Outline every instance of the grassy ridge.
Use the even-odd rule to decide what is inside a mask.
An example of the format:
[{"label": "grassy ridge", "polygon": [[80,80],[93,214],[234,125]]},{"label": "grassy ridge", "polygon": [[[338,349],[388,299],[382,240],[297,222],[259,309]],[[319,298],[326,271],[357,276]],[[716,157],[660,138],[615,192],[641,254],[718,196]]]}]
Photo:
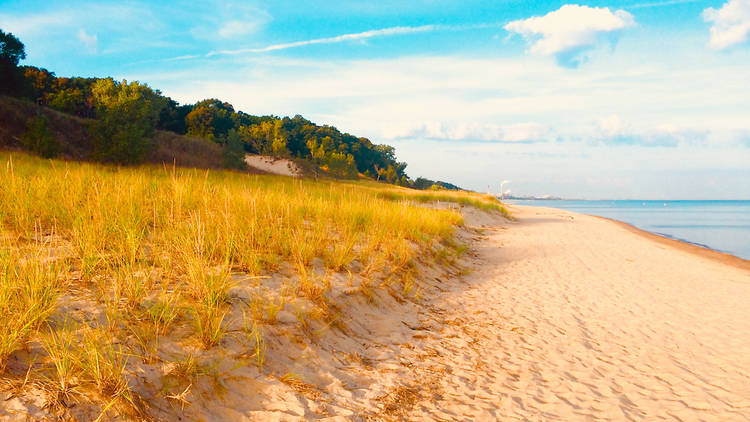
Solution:
[{"label": "grassy ridge", "polygon": [[[35,385],[46,393],[51,403],[99,402],[101,411],[136,414],[143,409],[128,380],[134,358],[146,365],[173,359],[162,354],[161,343],[168,340],[179,347],[209,349],[223,342],[229,320],[241,317],[253,361],[261,366],[264,354],[263,324],[271,324],[291,295],[312,304],[311,309],[296,316],[304,326],[309,318],[333,322],[336,306],[327,295],[331,287],[330,274],[345,272],[362,280],[360,290],[366,294],[369,281],[378,278],[402,284],[404,294],[414,285],[416,257],[437,259],[458,249],[451,235],[463,219],[458,212],[417,206],[410,201],[439,200],[470,204],[488,209],[500,209],[486,198],[455,193],[420,193],[373,183],[343,183],[215,171],[152,166],[120,168],[92,164],[40,159],[23,154],[0,153],[0,327],[0,378],[13,379],[6,367],[9,357],[33,343],[42,345]],[[272,299],[260,297],[239,301],[229,293],[239,275],[252,279],[280,271],[294,272],[295,284]],[[174,373],[190,378],[198,372],[188,354],[174,362]],[[100,318],[74,318],[61,309],[72,301]],[[322,265],[329,276],[319,277],[311,269]],[[169,394],[177,398],[184,385]]]},{"label": "grassy ridge", "polygon": [[380,190],[376,195],[380,198],[399,201],[414,201],[420,203],[426,203],[441,202],[454,203],[466,206],[472,206],[487,211],[497,211],[507,218],[511,218],[511,215],[495,196],[486,194],[480,194],[463,191],[420,191],[397,189]]}]

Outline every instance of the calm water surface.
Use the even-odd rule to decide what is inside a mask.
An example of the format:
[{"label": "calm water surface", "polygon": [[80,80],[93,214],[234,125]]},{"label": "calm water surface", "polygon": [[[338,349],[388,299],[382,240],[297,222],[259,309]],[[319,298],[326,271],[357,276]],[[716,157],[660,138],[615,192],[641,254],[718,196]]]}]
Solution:
[{"label": "calm water surface", "polygon": [[523,205],[540,206],[558,208],[581,213],[606,217],[626,222],[647,231],[729,253],[750,260],[750,201],[655,201],[621,200],[574,201],[562,200],[508,200],[507,202]]}]

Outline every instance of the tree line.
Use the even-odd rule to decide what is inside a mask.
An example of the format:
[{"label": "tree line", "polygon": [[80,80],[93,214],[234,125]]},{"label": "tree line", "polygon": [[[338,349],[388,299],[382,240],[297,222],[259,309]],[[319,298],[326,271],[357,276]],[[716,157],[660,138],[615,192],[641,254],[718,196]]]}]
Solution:
[{"label": "tree line", "polygon": [[[14,35],[0,31],[0,94],[29,99],[43,106],[84,118],[94,119],[91,130],[95,158],[103,161],[133,164],[141,162],[153,146],[151,139],[155,130],[163,130],[201,138],[219,145],[224,149],[227,167],[243,167],[245,153],[270,155],[308,160],[330,173],[337,176],[353,178],[361,174],[377,180],[423,189],[432,188],[455,188],[455,186],[422,178],[412,180],[405,174],[406,163],[397,162],[393,146],[372,143],[369,139],[342,132],[333,126],[316,124],[299,115],[292,117],[282,117],[270,115],[256,116],[237,110],[230,104],[217,99],[206,99],[193,104],[181,104],[143,83],[136,81],[117,81],[111,78],[58,77],[46,69],[33,66],[20,66],[19,62],[25,58],[24,46]],[[39,122],[30,122],[30,130],[41,131]]]}]

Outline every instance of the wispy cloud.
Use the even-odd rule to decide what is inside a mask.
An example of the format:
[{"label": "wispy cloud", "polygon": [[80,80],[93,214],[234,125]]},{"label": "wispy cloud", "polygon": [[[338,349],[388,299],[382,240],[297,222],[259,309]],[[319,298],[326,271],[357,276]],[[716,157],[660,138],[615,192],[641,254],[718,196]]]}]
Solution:
[{"label": "wispy cloud", "polygon": [[680,145],[691,145],[704,143],[708,137],[710,131],[706,129],[683,128],[667,125],[661,125],[644,130],[634,128],[631,123],[621,118],[617,115],[610,115],[597,120],[595,129],[591,131],[594,140],[609,145],[635,145],[649,147],[676,147]]},{"label": "wispy cloud", "polygon": [[684,4],[691,3],[695,3],[703,0],[663,0],[665,1],[660,1],[640,3],[634,4],[626,7],[630,9],[649,8],[656,7],[660,7]]},{"label": "wispy cloud", "polygon": [[12,15],[0,14],[0,27],[7,31],[13,32],[22,37],[30,36],[36,34],[43,33],[51,27],[56,27],[69,25],[73,22],[75,17],[73,13],[67,12],[56,12],[25,15]]},{"label": "wispy cloud", "polygon": [[525,122],[503,125],[488,123],[449,123],[432,121],[419,124],[406,126],[401,128],[397,127],[391,128],[385,136],[390,139],[420,139],[450,141],[515,143],[534,142],[544,140],[548,134],[547,128],[535,122]]},{"label": "wispy cloud", "polygon": [[77,37],[86,47],[90,52],[94,52],[97,50],[98,38],[96,34],[91,35],[86,32],[82,27],[78,32]]},{"label": "wispy cloud", "polygon": [[253,53],[260,53],[287,49],[319,44],[330,44],[381,37],[418,33],[452,30],[460,30],[486,28],[501,25],[497,24],[452,25],[432,25],[412,26],[400,26],[371,30],[355,33],[344,34],[336,36],[312,39],[287,43],[274,44],[265,47],[212,51],[205,56],[209,57],[219,55],[235,55]]},{"label": "wispy cloud", "polygon": [[223,38],[233,38],[246,35],[257,31],[262,25],[262,23],[257,21],[247,21],[233,20],[223,23],[218,31],[218,35]]}]

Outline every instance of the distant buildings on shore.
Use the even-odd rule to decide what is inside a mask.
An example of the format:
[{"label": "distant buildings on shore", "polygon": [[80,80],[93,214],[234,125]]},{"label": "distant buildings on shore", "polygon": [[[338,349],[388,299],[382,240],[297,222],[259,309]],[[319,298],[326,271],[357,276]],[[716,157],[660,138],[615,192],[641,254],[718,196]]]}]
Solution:
[{"label": "distant buildings on shore", "polygon": [[553,196],[548,195],[536,196],[525,196],[511,195],[507,195],[502,199],[509,200],[564,200],[564,198]]}]

